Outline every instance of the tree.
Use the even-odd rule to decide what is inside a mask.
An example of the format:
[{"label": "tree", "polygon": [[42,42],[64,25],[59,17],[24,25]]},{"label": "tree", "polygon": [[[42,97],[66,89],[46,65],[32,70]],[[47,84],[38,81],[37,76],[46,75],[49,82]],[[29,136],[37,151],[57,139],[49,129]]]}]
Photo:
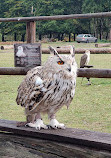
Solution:
[{"label": "tree", "polygon": [[[82,6],[82,12],[85,13],[92,13],[96,12],[94,13],[101,12],[107,12],[111,10],[111,1],[109,0],[101,0],[101,4],[99,0],[94,0],[88,1],[90,0],[84,0],[84,2]],[[97,19],[92,19],[90,20],[91,32],[98,37],[99,34],[99,38],[102,39],[104,35],[107,39],[108,35],[108,33],[111,26],[110,25],[110,20],[111,22],[110,18],[95,18]]]},{"label": "tree", "polygon": [[[9,17],[14,17],[27,16],[28,14],[28,10],[26,9],[25,11],[26,6],[25,8],[26,4],[25,5],[24,0],[19,0],[21,1],[15,0],[8,0],[4,1],[4,3],[5,9],[3,13],[4,17],[11,18]],[[22,40],[24,41],[25,33],[26,26],[25,23],[16,22],[12,24],[13,23],[9,22],[7,23],[2,23],[1,28],[1,30],[2,34],[6,34],[5,35],[9,34],[13,34],[15,39],[13,40],[17,40],[17,36],[18,34],[21,35]]]},{"label": "tree", "polygon": [[[3,17],[9,18],[12,17],[20,17],[41,16],[59,15],[76,14],[87,13],[102,12],[106,12],[111,10],[111,1],[109,0],[89,0],[61,0],[63,1],[57,0],[30,0],[32,1],[26,0],[0,0],[0,15],[3,19]],[[43,21],[38,21],[37,24],[37,34],[39,35],[39,39],[41,39],[41,36],[46,34],[51,38],[53,35],[58,37],[58,40],[62,40],[65,33],[69,35],[69,42],[70,40],[70,36],[73,32],[75,39],[75,34],[84,33],[91,33],[98,37],[102,40],[103,37],[108,38],[108,33],[111,26],[110,25],[111,19],[109,18],[93,18],[91,19],[81,19],[77,20],[77,19],[70,20],[66,20],[62,21],[63,20]],[[25,40],[26,28],[26,24],[21,22],[10,23],[6,23],[0,23],[0,27],[2,35],[2,40],[4,40],[4,35],[12,35],[13,33],[14,40],[18,40],[22,39],[23,41]]]}]

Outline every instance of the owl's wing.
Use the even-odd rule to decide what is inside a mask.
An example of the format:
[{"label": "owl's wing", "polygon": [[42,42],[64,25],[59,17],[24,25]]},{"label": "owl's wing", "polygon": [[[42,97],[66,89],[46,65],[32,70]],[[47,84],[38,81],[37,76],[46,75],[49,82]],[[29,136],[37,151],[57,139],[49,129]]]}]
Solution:
[{"label": "owl's wing", "polygon": [[81,56],[80,64],[80,68],[84,68],[84,66],[86,63],[87,59],[87,55],[85,54],[83,54],[82,58]]},{"label": "owl's wing", "polygon": [[18,89],[18,94],[16,100],[18,105],[20,105],[26,108],[28,108],[28,110],[31,110],[35,108],[42,100],[46,92],[47,92],[49,88],[48,84],[49,86],[51,82],[51,79],[48,79],[46,75],[47,75],[43,68],[42,67],[42,66],[38,67],[37,67],[29,71],[22,83],[20,85]]}]

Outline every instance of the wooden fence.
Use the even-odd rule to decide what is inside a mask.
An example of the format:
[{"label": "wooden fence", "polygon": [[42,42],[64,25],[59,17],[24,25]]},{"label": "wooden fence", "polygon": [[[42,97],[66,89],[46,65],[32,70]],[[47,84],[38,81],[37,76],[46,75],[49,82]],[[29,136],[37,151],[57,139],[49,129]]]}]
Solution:
[{"label": "wooden fence", "polygon": [[[47,20],[58,20],[75,19],[79,19],[96,18],[100,18],[111,17],[111,12],[103,12],[101,13],[96,13],[80,14],[63,15],[49,16],[44,16],[28,17],[23,17],[7,18],[0,18],[0,22],[26,22],[26,33],[27,43],[35,43],[36,35],[36,21]],[[78,77],[88,77],[107,78],[111,78],[111,70],[109,69],[78,69]],[[26,74],[26,72],[27,70],[23,68],[0,68],[0,75],[8,75],[15,74],[17,75]],[[45,50],[46,52],[48,51],[46,50]]]},{"label": "wooden fence", "polygon": [[[35,140],[40,139],[38,140],[43,139],[42,144],[42,146],[40,143],[40,147],[39,151],[42,151],[43,147],[42,148],[43,144],[46,144],[46,140],[44,143],[44,139],[49,140],[50,140],[49,144],[50,152],[47,148],[43,150],[43,153],[46,153],[46,149],[48,152],[48,156],[51,152],[51,158],[52,156],[52,152],[56,150],[55,155],[58,157],[70,157],[74,157],[75,153],[74,146],[77,151],[77,154],[79,151],[79,157],[111,157],[111,154],[108,152],[111,151],[111,134],[97,132],[81,130],[77,129],[70,129],[66,128],[66,130],[45,130],[37,131],[34,129],[23,127],[20,128],[16,127],[16,121],[12,121],[0,120],[0,130],[2,131],[6,131],[10,132],[11,136],[6,132],[3,133],[7,133],[5,135],[1,133],[0,138],[3,143],[7,138],[12,138],[12,136],[22,135],[22,139],[19,138],[19,140],[17,143],[17,136],[16,139],[16,144],[19,143],[19,144],[25,140],[24,145],[24,146],[27,145],[28,149],[30,144],[31,150],[34,149],[34,153],[35,153],[37,149],[33,147],[37,147],[39,143],[38,142],[36,146]],[[100,13],[84,14],[66,15],[50,16],[34,17],[4,18],[0,18],[0,22],[26,22],[27,24],[26,30],[27,34],[27,43],[34,43],[35,41],[36,28],[35,21],[42,20],[58,20],[73,19],[94,18],[107,17],[111,17],[111,12],[106,12],[108,13]],[[111,69],[84,69],[80,68],[82,69],[78,69],[78,77],[88,77],[111,78]],[[0,68],[0,75],[24,75],[27,73],[28,69],[24,68],[18,68]],[[54,140],[61,143],[65,143],[63,145],[59,144],[53,149],[51,145],[51,140],[53,145],[54,144],[55,144]],[[37,138],[30,141],[26,142],[26,137],[30,137]],[[78,146],[82,147],[78,150]],[[12,139],[15,140],[15,137]],[[62,147],[64,147],[64,151],[63,149]],[[86,147],[88,147],[87,151]],[[78,157],[77,155],[76,153],[76,157]],[[21,150],[21,145],[20,148]],[[65,152],[60,152],[63,151]]]},{"label": "wooden fence", "polygon": [[64,15],[48,16],[43,16],[27,17],[23,17],[7,18],[0,18],[0,22],[26,22],[26,31],[27,39],[27,43],[34,43],[36,38],[35,39],[36,35],[36,21],[51,20],[60,20],[75,19],[80,19],[95,18],[100,18],[111,17],[111,12],[103,12],[99,13],[95,13],[79,14]]},{"label": "wooden fence", "polygon": [[[87,68],[83,69],[85,68],[80,68],[79,70],[78,68],[77,76],[80,77],[95,78],[111,78],[111,69],[89,69]],[[26,75],[26,74],[29,69],[19,67],[13,68],[9,67],[11,68],[2,67],[1,69],[0,67],[0,75]]]}]

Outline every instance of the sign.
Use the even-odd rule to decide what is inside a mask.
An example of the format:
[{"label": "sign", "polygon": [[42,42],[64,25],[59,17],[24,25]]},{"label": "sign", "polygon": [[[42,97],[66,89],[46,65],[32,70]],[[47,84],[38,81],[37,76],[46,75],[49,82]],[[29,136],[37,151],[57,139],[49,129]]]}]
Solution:
[{"label": "sign", "polygon": [[41,44],[39,43],[35,43],[33,44],[14,44],[14,53],[15,67],[21,67],[32,68],[38,66],[42,65],[41,64]]}]

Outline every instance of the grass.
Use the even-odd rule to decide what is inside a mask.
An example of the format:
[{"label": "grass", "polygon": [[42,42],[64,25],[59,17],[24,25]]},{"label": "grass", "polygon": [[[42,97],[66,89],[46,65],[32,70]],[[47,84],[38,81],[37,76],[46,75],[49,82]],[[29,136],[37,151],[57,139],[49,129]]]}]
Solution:
[{"label": "grass", "polygon": [[[77,83],[75,96],[70,106],[68,112],[65,106],[57,113],[57,118],[60,122],[64,123],[67,127],[78,128],[89,130],[111,133],[111,83],[111,79],[103,79],[91,78],[92,85],[90,86],[86,86],[87,81],[85,77],[81,86],[81,82],[82,78],[77,78]],[[25,117],[23,108],[19,106],[18,107],[15,100],[16,98],[17,92],[17,88],[21,82],[23,80],[24,76],[2,76],[1,74],[0,79],[0,119],[16,120],[23,121],[25,120]],[[110,60],[111,58],[111,54],[91,54],[91,59],[90,64],[95,66],[93,67],[96,68],[106,68],[111,69],[111,64]],[[14,67],[14,61],[13,50],[10,50],[6,51],[0,50],[0,67]],[[55,43],[50,43],[42,44],[43,47],[48,47],[48,45],[58,46],[63,45],[69,45],[74,44],[76,48],[77,47],[92,47],[95,45],[93,44],[80,44],[80,45],[76,43],[57,42]],[[46,60],[49,55],[42,55],[42,63]],[[81,55],[79,54],[80,55],[76,55],[76,60],[79,66],[79,63]],[[48,123],[48,121],[47,116],[43,116],[44,122]]]},{"label": "grass", "polygon": [[86,44],[88,43],[84,43],[70,42],[65,42],[57,41],[57,42],[43,43],[43,47],[48,48],[49,45],[54,46],[60,46],[73,45],[76,47],[74,48],[83,48],[84,45],[84,48],[95,48],[95,43],[90,43]]}]

